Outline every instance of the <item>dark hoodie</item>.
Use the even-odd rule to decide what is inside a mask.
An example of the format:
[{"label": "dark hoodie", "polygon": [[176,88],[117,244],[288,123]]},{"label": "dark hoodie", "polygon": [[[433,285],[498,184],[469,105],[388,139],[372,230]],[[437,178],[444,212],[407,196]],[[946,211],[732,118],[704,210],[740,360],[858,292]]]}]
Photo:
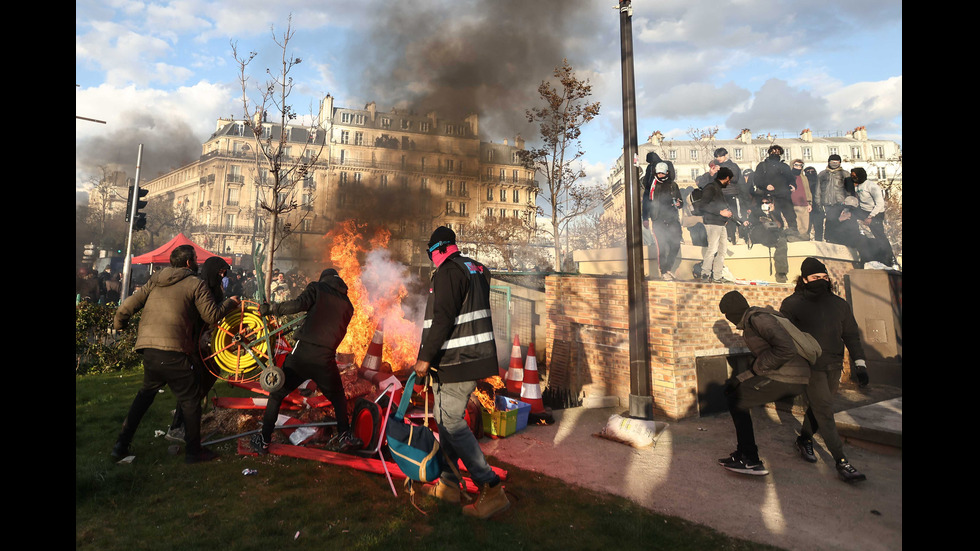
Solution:
[{"label": "dark hoodie", "polygon": [[641,192],[646,192],[646,195],[649,195],[650,184],[655,177],[655,168],[657,163],[663,162],[668,165],[668,179],[676,183],[676,174],[673,162],[661,159],[656,152],[651,151],[646,154],[647,167],[641,182]]},{"label": "dark hoodie", "polygon": [[295,334],[297,340],[314,344],[335,350],[343,340],[354,311],[353,306],[347,295],[348,286],[333,268],[322,271],[318,281],[309,283],[301,294],[295,299],[280,303],[271,304],[270,311],[277,316],[292,314],[300,312],[308,312],[306,319]]},{"label": "dark hoodie", "polygon": [[212,256],[205,260],[200,270],[200,275],[213,295],[216,301],[221,301],[224,297],[224,292],[222,286],[222,277],[218,272],[223,269],[227,270],[231,268],[225,260],[217,256]]},{"label": "dark hoodie", "polygon": [[779,310],[801,330],[811,334],[821,346],[823,352],[812,368],[819,371],[842,367],[845,345],[852,360],[866,358],[860,338],[859,329],[850,306],[847,301],[833,293],[829,282],[824,279],[805,284],[799,281],[795,293],[784,299]]}]

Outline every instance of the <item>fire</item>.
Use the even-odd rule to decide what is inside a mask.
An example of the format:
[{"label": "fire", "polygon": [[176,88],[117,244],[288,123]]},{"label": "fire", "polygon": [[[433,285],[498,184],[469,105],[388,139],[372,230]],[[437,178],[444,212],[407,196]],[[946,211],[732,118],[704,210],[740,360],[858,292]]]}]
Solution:
[{"label": "fire", "polygon": [[378,269],[366,269],[361,263],[361,258],[368,254],[386,260],[390,232],[380,228],[366,244],[362,232],[367,225],[348,220],[341,223],[324,237],[330,242],[328,263],[335,268],[348,286],[348,295],[354,307],[354,314],[344,340],[338,348],[338,352],[353,354],[356,365],[361,365],[378,324],[383,321],[384,339],[382,361],[390,364],[393,371],[412,367],[416,359],[422,330],[415,322],[405,319],[401,301],[409,294],[400,280],[401,274],[392,272],[394,263],[384,263],[385,273]]}]

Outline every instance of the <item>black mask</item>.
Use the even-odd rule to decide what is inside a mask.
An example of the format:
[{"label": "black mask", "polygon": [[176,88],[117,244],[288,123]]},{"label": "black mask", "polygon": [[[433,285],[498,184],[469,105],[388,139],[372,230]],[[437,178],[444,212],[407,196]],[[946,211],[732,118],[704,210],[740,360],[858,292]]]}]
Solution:
[{"label": "black mask", "polygon": [[793,174],[797,176],[800,175],[801,171],[801,169],[797,168],[793,168],[792,171]]},{"label": "black mask", "polygon": [[804,288],[807,293],[817,296],[821,296],[830,293],[832,289],[831,282],[824,279],[818,279],[804,284]]}]

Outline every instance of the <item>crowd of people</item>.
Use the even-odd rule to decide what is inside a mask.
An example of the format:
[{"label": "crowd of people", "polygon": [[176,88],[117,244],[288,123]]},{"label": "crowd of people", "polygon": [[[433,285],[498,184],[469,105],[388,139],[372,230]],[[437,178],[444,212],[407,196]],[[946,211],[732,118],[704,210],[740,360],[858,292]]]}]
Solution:
[{"label": "crowd of people", "polygon": [[708,170],[696,179],[696,187],[682,192],[677,185],[673,164],[652,151],[647,154],[647,168],[640,181],[645,245],[657,246],[661,279],[676,280],[674,272],[682,237],[682,227],[688,227],[692,244],[704,247],[702,261],[695,269],[694,278],[703,282],[734,282],[725,264],[728,245],[743,241],[750,247],[758,243],[773,250],[776,282],[787,282],[787,243],[795,241],[822,241],[844,245],[856,249],[861,263],[900,269],[885,231],[885,198],[880,185],[868,179],[864,168],[843,169],[840,155],[830,155],[825,168],[820,171],[796,158],[789,165],[783,161],[784,148],[774,143],[768,150],[768,156],[753,169],[742,170],[730,157],[725,147],[716,149]]},{"label": "crowd of people", "polygon": [[[423,490],[436,498],[460,505],[463,515],[486,519],[510,507],[501,479],[490,467],[465,418],[466,406],[479,380],[499,374],[490,308],[490,270],[475,260],[461,255],[453,230],[442,226],[434,230],[426,251],[434,266],[415,374],[431,388],[445,469],[438,483]],[[249,275],[237,273],[220,257],[209,257],[199,269],[194,248],[183,244],[172,251],[169,266],[154,273],[149,280],[116,308],[112,331],[124,330],[136,313],[141,312],[135,348],[143,356],[143,380],[109,455],[116,461],[133,460],[131,446],[139,425],[160,390],[167,385],[178,399],[175,414],[166,438],[185,444],[185,462],[196,463],[216,459],[218,454],[202,445],[200,431],[202,402],[216,379],[204,363],[202,351],[210,339],[198,338],[238,306],[248,290]],[[336,360],[336,348],[345,337],[354,309],[347,295],[348,287],[336,270],[328,267],[316,281],[305,281],[301,274],[273,273],[271,297],[259,305],[260,316],[308,313],[296,333],[293,349],[282,365],[284,384],[270,393],[259,432],[250,443],[257,454],[269,453],[282,400],[304,381],[311,378],[333,406],[338,432],[326,445],[329,450],[346,454],[362,448],[364,443],[352,433],[347,401]],[[474,498],[464,494],[454,465],[461,460],[480,493]]]}]

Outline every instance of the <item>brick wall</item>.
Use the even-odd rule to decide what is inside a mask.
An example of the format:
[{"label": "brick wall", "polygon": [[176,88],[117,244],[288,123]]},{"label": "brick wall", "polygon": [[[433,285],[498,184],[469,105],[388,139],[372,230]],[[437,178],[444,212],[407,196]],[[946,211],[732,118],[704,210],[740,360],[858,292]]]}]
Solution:
[{"label": "brick wall", "polygon": [[[752,306],[770,306],[777,309],[784,298],[793,292],[794,284],[757,286],[655,281],[647,281],[648,317],[647,341],[649,349],[654,414],[672,419],[698,416],[697,396],[696,357],[700,355],[723,355],[746,350],[741,335],[723,316],[717,307],[721,297],[731,290],[739,290]],[[546,277],[547,347],[549,359],[556,342],[568,347],[567,360],[554,368],[568,370],[563,375],[572,390],[586,396],[619,396],[622,405],[627,405],[630,393],[628,304],[626,278],[612,276],[563,275]],[[839,281],[852,267],[827,265],[834,281]]]}]

